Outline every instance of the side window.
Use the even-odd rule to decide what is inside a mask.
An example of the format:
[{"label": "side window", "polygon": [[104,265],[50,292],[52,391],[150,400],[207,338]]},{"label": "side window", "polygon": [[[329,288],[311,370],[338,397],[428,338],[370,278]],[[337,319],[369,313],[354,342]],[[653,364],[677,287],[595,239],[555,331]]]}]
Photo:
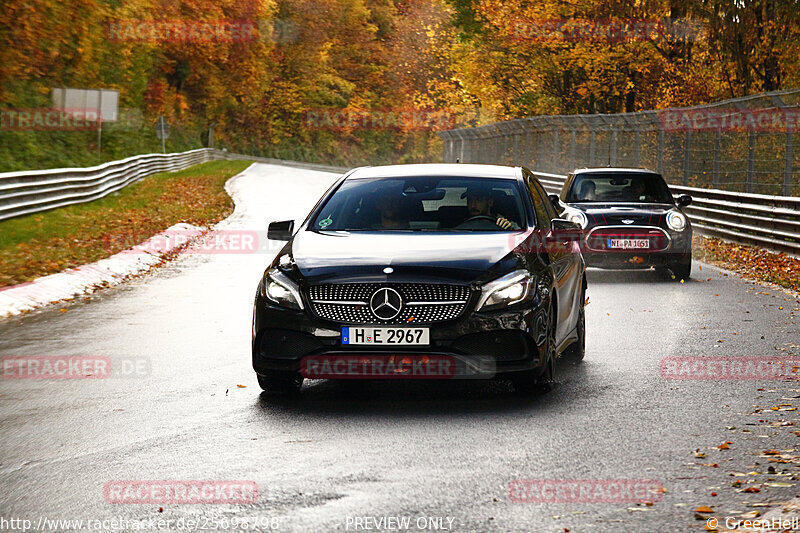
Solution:
[{"label": "side window", "polygon": [[571,190],[575,178],[575,174],[572,173],[568,174],[561,192],[560,197],[561,201],[565,203],[569,195],[569,191]]},{"label": "side window", "polygon": [[[548,212],[547,207],[550,203],[548,198],[536,181],[529,176],[526,180],[526,182],[533,205],[536,216],[536,226],[541,229],[548,230],[551,228],[550,218],[557,218]],[[551,204],[550,208],[554,210]]]},{"label": "side window", "polygon": [[544,205],[549,215],[548,217],[548,221],[557,218],[560,216],[558,212],[544,189],[538,181],[534,183],[536,187],[541,193],[542,197],[544,200]]}]

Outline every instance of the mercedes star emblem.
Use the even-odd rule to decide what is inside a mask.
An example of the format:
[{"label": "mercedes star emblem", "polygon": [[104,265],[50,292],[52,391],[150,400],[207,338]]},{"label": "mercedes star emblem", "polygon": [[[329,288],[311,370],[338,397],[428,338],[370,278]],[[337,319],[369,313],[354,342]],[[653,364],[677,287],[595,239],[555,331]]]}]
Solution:
[{"label": "mercedes star emblem", "polygon": [[398,316],[402,308],[403,303],[400,294],[394,289],[385,287],[377,290],[371,297],[369,302],[372,313],[378,318],[382,320],[390,320]]}]

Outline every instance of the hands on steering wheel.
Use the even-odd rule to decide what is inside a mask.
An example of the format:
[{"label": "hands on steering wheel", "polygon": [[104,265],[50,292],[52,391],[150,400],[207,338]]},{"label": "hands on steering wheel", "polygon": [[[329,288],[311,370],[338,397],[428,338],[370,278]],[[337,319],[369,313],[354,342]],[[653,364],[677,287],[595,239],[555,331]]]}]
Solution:
[{"label": "hands on steering wheel", "polygon": [[475,220],[487,220],[491,221],[496,224],[502,229],[509,229],[512,224],[509,220],[501,216],[496,217],[485,215],[478,215],[469,218],[463,222],[466,223]]}]

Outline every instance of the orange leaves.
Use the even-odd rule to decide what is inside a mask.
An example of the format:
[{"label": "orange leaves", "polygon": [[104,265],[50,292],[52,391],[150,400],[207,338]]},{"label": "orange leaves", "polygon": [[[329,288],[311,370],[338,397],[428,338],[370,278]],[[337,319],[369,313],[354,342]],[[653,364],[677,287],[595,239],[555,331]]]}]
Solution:
[{"label": "orange leaves", "polygon": [[[744,276],[755,280],[771,282],[800,292],[800,278],[797,274],[800,270],[800,260],[790,257],[783,253],[778,254],[754,247],[726,242],[719,239],[696,237],[693,246],[699,253],[698,258],[716,263],[728,268],[735,270]],[[770,294],[762,291],[756,294]]]}]

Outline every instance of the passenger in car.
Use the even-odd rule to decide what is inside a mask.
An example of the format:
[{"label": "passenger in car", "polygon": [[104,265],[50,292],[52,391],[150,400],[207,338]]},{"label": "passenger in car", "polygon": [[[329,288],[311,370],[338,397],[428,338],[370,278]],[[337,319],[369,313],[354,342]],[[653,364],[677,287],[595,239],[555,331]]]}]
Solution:
[{"label": "passenger in car", "polygon": [[596,198],[596,185],[594,181],[588,180],[584,180],[581,184],[577,200],[580,201],[594,201]]},{"label": "passenger in car", "polygon": [[409,229],[408,202],[405,202],[403,197],[389,192],[384,192],[378,196],[376,205],[379,216],[379,220],[375,223],[371,225],[371,229]]}]

